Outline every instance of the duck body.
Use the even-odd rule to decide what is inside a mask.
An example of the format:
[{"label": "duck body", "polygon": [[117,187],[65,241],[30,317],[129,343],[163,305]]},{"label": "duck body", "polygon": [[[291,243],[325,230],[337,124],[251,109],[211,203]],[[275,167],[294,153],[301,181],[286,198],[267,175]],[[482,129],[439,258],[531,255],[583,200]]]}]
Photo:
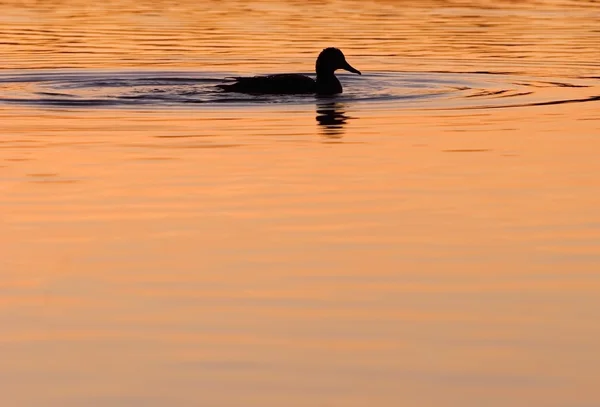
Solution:
[{"label": "duck body", "polygon": [[235,82],[230,84],[224,84],[218,85],[221,89],[230,92],[234,92],[254,94],[310,94],[316,92],[316,81],[307,76],[299,74],[274,74],[274,75],[247,77],[234,77]]},{"label": "duck body", "polygon": [[236,82],[217,85],[222,91],[254,94],[309,94],[332,95],[342,93],[343,89],[341,84],[333,72],[338,69],[342,69],[359,74],[362,74],[346,62],[344,55],[338,48],[326,48],[320,54],[316,63],[316,80],[305,75],[297,74],[279,74],[263,76],[245,77],[239,77],[231,78]]}]

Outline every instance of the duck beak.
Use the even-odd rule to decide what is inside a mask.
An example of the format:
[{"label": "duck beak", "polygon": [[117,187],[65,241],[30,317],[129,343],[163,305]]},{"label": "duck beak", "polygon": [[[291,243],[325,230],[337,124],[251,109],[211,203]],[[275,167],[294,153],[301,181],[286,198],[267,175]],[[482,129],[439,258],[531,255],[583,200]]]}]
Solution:
[{"label": "duck beak", "polygon": [[347,71],[361,75],[361,72],[358,70],[352,67],[349,63],[345,62],[342,68],[343,69]]}]

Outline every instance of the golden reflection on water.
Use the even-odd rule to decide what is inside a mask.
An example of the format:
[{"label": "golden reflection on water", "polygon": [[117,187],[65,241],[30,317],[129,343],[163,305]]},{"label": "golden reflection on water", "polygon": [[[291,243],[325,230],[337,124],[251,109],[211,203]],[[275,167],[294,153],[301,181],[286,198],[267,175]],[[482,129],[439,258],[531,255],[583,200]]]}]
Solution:
[{"label": "golden reflection on water", "polygon": [[377,0],[363,1],[341,0],[300,2],[272,0],[178,1],[101,2],[92,4],[78,0],[64,0],[52,2],[3,2],[0,30],[0,50],[4,69],[85,67],[168,67],[240,72],[281,70],[312,71],[316,54],[324,47],[335,45],[345,50],[369,70],[405,71],[443,69],[509,70],[519,72],[577,75],[589,73],[589,66],[597,67],[597,45],[600,41],[600,33],[597,29],[600,13],[595,2],[582,0],[545,1],[540,6],[534,1],[431,1],[418,4],[395,0]]},{"label": "golden reflection on water", "polygon": [[[600,362],[600,242],[599,115],[597,101],[490,109],[406,109],[402,103],[355,103],[350,99],[308,103],[137,109],[0,106],[0,334],[0,401],[7,406],[386,406],[593,406],[600,403],[597,384]],[[264,2],[2,2],[0,47],[4,69],[157,67],[251,73],[257,71],[311,71],[316,50],[336,42],[362,70],[521,72],[540,82],[597,76],[598,10],[595,2],[458,2],[350,1]],[[550,86],[537,89],[551,100],[593,98],[596,88]]]},{"label": "golden reflection on water", "polygon": [[[3,121],[16,137],[3,145],[3,229],[0,244],[7,255],[2,258],[3,395],[16,405],[78,405],[93,398],[93,405],[200,403],[208,405],[305,405],[321,401],[336,405],[395,405],[486,404],[493,396],[499,406],[518,397],[517,405],[560,405],[576,399],[588,404],[596,401],[598,290],[599,243],[597,133],[597,109],[560,105],[528,110],[499,110],[486,120],[464,113],[418,114],[371,110],[336,131],[345,131],[342,144],[320,144],[323,125],[315,121],[311,106],[288,111],[141,112],[87,111],[62,112],[4,110]],[[339,115],[341,106],[325,107]]]}]

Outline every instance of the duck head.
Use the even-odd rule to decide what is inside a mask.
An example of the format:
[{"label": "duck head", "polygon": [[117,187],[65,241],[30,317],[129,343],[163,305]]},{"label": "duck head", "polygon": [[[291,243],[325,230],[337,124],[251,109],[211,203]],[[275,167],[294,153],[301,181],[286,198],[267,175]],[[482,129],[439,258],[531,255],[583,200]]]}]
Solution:
[{"label": "duck head", "polygon": [[319,55],[316,62],[316,69],[317,75],[321,74],[324,75],[331,75],[338,69],[343,69],[347,71],[361,75],[360,71],[352,67],[346,60],[342,51],[336,48],[331,47],[323,50]]}]

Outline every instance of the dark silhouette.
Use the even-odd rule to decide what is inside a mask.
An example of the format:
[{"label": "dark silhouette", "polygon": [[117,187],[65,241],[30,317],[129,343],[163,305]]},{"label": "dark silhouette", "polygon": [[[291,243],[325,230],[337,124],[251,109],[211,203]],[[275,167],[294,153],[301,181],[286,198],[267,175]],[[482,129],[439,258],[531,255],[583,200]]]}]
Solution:
[{"label": "dark silhouette", "polygon": [[342,51],[336,48],[326,48],[319,55],[316,62],[316,80],[304,75],[298,74],[278,74],[265,76],[245,77],[233,77],[234,83],[216,85],[221,89],[228,92],[234,92],[254,94],[307,94],[314,93],[324,95],[330,95],[342,93],[342,88],[341,84],[334,73],[337,69],[343,69],[360,75],[362,73],[351,66],[346,60]]}]

